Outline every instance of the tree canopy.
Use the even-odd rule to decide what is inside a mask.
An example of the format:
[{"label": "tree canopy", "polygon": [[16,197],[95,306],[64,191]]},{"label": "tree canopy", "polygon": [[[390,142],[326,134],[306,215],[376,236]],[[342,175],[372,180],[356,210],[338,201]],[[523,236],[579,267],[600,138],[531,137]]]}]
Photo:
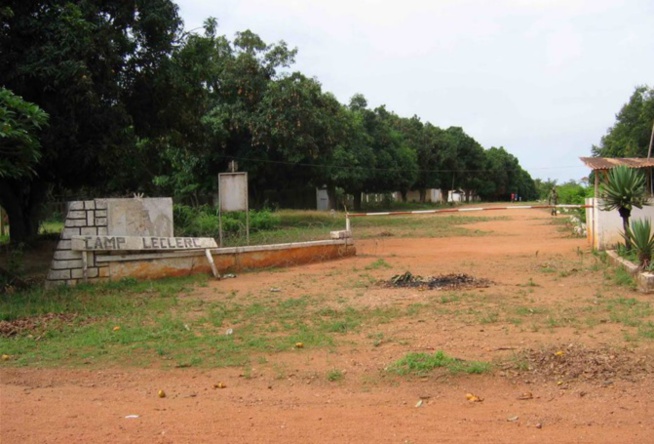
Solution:
[{"label": "tree canopy", "polygon": [[654,129],[654,89],[646,86],[639,86],[624,105],[616,116],[616,122],[601,139],[599,146],[592,146],[593,155],[599,157],[647,157],[652,133]]},{"label": "tree canopy", "polygon": [[47,122],[48,115],[36,105],[25,101],[8,90],[0,86],[0,178],[19,179],[35,175],[34,169],[41,157],[39,131]]},{"label": "tree canopy", "polygon": [[50,117],[49,125],[40,134],[41,156],[30,177],[11,174],[0,178],[0,204],[8,211],[11,240],[18,243],[31,237],[37,232],[40,209],[50,187],[64,187],[70,189],[93,186],[105,189],[120,166],[131,162],[119,162],[134,151],[136,135],[148,128],[148,121],[156,121],[156,110],[163,94],[155,94],[149,89],[174,46],[182,25],[175,4],[167,0],[109,1],[94,0],[79,2],[61,0],[27,1],[8,0],[0,11],[3,20],[0,29],[0,84],[25,100],[40,106]]},{"label": "tree canopy", "polygon": [[334,206],[336,189],[359,198],[362,192],[386,193],[419,190],[436,187],[463,189],[469,198],[507,199],[512,192],[535,198],[534,180],[504,148],[485,149],[460,127],[442,129],[415,116],[406,119],[381,106],[371,109],[363,95],[355,94],[346,106],[324,89],[318,80],[291,69],[297,52],[284,42],[268,43],[250,29],[238,33],[231,39],[218,33],[218,21],[209,17],[202,32],[185,32],[176,6],[171,0],[89,1],[44,0],[31,2],[10,1],[0,11],[4,22],[0,29],[0,83],[8,89],[1,102],[12,93],[39,107],[51,117],[47,127],[42,120],[34,120],[20,151],[24,157],[0,169],[0,202],[10,216],[12,241],[21,241],[36,233],[40,207],[48,190],[88,189],[104,195],[122,195],[133,192],[162,195],[196,203],[215,192],[216,176],[234,159],[248,174],[254,204],[264,205],[266,191],[326,186]]}]

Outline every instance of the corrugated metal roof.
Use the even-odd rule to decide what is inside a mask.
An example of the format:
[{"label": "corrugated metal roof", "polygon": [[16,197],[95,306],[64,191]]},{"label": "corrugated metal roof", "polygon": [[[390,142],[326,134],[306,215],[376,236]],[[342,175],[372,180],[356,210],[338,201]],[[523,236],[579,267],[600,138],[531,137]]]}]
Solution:
[{"label": "corrugated metal roof", "polygon": [[611,158],[589,157],[580,157],[580,160],[587,166],[593,170],[608,170],[620,165],[625,165],[632,168],[647,168],[654,167],[654,158],[646,159],[648,158]]}]

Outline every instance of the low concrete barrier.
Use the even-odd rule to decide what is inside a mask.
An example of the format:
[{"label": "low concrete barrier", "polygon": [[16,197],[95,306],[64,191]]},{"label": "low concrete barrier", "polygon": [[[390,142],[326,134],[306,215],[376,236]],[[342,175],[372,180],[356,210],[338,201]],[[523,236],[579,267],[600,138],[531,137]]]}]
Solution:
[{"label": "low concrete barrier", "polygon": [[189,238],[173,236],[172,210],[172,200],[165,198],[149,199],[101,199],[79,202],[70,202],[64,229],[60,237],[45,286],[72,285],[82,282],[99,282],[126,277],[148,279],[204,273],[216,275],[260,268],[283,267],[335,259],[355,255],[356,251],[349,231],[338,231],[329,233],[329,240],[228,248],[216,248],[217,244],[213,238]]},{"label": "low concrete barrier", "polygon": [[[285,267],[336,259],[356,255],[356,250],[350,239],[321,241],[216,249],[209,250],[220,274],[240,272],[247,270],[264,268]],[[96,255],[96,263],[108,266],[108,278],[114,279],[126,276],[130,276],[142,279],[151,279],[169,276],[181,276],[202,273],[211,274],[211,267],[205,256],[204,251],[181,251],[174,252],[120,255]]]}]

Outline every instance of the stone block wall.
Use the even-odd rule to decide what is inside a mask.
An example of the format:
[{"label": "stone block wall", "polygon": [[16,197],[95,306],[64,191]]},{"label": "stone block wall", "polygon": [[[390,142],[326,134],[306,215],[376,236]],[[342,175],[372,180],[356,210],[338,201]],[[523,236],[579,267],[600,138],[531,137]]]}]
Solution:
[{"label": "stone block wall", "polygon": [[[73,285],[83,280],[83,251],[72,251],[71,238],[76,235],[108,235],[107,208],[107,202],[104,198],[86,201],[74,201],[69,203],[63,230],[56,248],[47,279],[47,286],[64,284]],[[108,264],[96,264],[95,255],[91,251],[87,256],[87,276],[89,281],[108,280],[109,272]]]},{"label": "stone block wall", "polygon": [[[73,250],[73,236],[134,236],[141,237],[156,236],[168,238],[173,236],[172,198],[133,199],[100,199],[70,202],[64,226],[47,277],[46,286],[75,285],[81,282],[98,282],[130,276],[144,279],[212,272],[207,255],[207,250],[221,273],[258,268],[288,266],[340,258],[354,255],[356,251],[349,231],[332,232],[330,240],[273,245],[215,249],[203,247],[197,250],[124,250],[116,251],[87,249],[83,250]],[[86,262],[86,277],[83,269]]]},{"label": "stone block wall", "polygon": [[98,259],[107,255],[92,251],[85,252],[72,249],[72,236],[154,236],[173,237],[172,198],[108,198],[69,202],[64,227],[53,258],[46,282],[46,286],[64,285],[74,285],[85,280],[84,271],[84,255],[86,255],[87,270],[86,281],[95,282],[111,279],[110,265]]}]

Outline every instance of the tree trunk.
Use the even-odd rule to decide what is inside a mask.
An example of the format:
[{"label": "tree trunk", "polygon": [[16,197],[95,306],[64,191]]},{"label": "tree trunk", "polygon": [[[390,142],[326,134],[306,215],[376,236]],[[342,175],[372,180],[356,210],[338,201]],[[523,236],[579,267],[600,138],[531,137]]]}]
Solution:
[{"label": "tree trunk", "polygon": [[625,236],[625,246],[627,251],[631,251],[632,246],[631,241],[629,225],[629,220],[631,211],[621,206],[618,211],[623,221],[623,229]]},{"label": "tree trunk", "polygon": [[10,243],[15,244],[31,241],[37,236],[40,221],[42,206],[45,200],[46,192],[46,187],[42,182],[28,181],[0,180],[0,204],[5,210],[7,214],[10,228]]},{"label": "tree trunk", "polygon": [[427,190],[423,188],[422,187],[419,191],[419,195],[420,203],[425,203],[426,201],[426,196]]},{"label": "tree trunk", "polygon": [[402,202],[405,203],[407,202],[407,197],[408,191],[406,190],[402,190],[400,191]]}]

